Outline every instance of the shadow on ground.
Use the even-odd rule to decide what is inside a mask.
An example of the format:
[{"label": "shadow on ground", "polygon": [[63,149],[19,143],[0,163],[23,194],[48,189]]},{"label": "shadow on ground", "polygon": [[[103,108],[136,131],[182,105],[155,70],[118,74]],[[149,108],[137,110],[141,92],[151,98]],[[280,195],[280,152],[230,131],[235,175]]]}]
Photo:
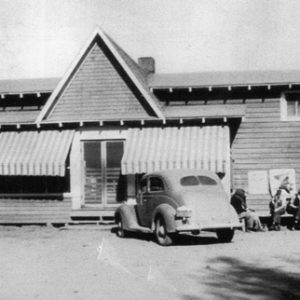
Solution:
[{"label": "shadow on ground", "polygon": [[[193,275],[198,282],[207,286],[206,295],[210,295],[209,299],[265,299],[289,300],[300,299],[300,273],[295,273],[283,271],[275,268],[274,269],[248,264],[237,259],[225,257],[220,257],[209,262],[204,273],[201,269],[197,275]],[[183,299],[191,300],[198,299],[202,299],[201,295],[184,295]],[[300,259],[288,262],[294,265],[299,265]]]},{"label": "shadow on ground", "polygon": [[215,244],[220,243],[216,237],[214,236],[200,236],[202,235],[196,236],[198,235],[194,236],[189,234],[181,234],[177,236],[176,237],[174,241],[174,245],[179,246],[199,245],[204,245]]},{"label": "shadow on ground", "polygon": [[[214,236],[206,236],[196,235],[196,236],[189,234],[179,234],[173,237],[173,246],[205,245],[219,243],[218,239]],[[147,241],[151,241],[155,242],[154,234],[149,233],[135,232],[127,232],[126,235],[126,239],[137,239]],[[117,231],[117,227],[113,227],[110,231],[115,235]]]}]

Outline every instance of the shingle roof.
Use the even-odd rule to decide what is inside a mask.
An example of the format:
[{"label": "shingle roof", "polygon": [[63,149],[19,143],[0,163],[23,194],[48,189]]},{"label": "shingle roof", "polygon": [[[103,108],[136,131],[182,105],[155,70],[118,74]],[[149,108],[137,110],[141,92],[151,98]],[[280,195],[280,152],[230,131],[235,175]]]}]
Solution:
[{"label": "shingle roof", "polygon": [[230,72],[211,72],[189,73],[151,74],[148,79],[148,86],[152,88],[193,87],[221,86],[236,85],[240,85],[281,84],[300,83],[300,71],[234,71]]},{"label": "shingle roof", "polygon": [[164,107],[164,113],[167,118],[200,118],[204,117],[208,118],[217,117],[217,118],[224,117],[241,117],[245,115],[246,105],[230,104],[224,105],[173,105]]},{"label": "shingle roof", "polygon": [[6,110],[2,111],[1,109],[0,114],[0,124],[6,124],[13,123],[11,124],[22,123],[33,123],[38,115],[40,111],[38,110]]},{"label": "shingle roof", "polygon": [[59,78],[35,78],[31,79],[18,79],[4,80],[0,80],[0,94],[12,94],[27,93],[48,92],[52,92],[58,83],[59,82]]}]

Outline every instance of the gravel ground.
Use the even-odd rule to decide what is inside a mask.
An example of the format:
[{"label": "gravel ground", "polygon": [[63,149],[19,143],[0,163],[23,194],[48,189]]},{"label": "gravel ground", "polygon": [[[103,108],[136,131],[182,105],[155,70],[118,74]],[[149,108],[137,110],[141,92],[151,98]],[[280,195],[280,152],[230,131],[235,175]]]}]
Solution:
[{"label": "gravel ground", "polygon": [[46,227],[26,226],[22,227],[0,227],[0,299],[144,299],[300,299],[300,273],[299,269],[300,257],[300,231],[288,231],[284,229],[279,232],[249,233],[237,231],[232,244],[218,244],[214,234],[206,233],[199,236],[181,236],[174,246],[162,247],[153,242],[150,235],[135,235],[125,239],[117,238],[109,227],[77,227],[58,229]]}]

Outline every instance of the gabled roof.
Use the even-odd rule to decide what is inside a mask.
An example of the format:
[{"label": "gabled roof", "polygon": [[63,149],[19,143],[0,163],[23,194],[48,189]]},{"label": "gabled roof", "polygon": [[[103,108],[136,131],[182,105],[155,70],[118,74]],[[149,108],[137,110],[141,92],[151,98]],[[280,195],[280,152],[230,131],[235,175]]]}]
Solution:
[{"label": "gabled roof", "polygon": [[11,94],[34,93],[52,93],[52,92],[58,83],[59,82],[59,78],[34,78],[28,79],[30,78],[26,79],[18,79],[0,80],[0,94]]},{"label": "gabled roof", "polygon": [[300,71],[232,71],[230,72],[209,72],[189,73],[151,74],[148,79],[148,86],[152,88],[162,89],[167,88],[206,87],[211,86],[236,86],[259,85],[264,85],[296,84],[300,84]]},{"label": "gabled roof", "polygon": [[101,40],[108,49],[114,58],[139,92],[142,96],[146,103],[151,109],[156,117],[164,119],[163,113],[162,113],[159,102],[153,94],[149,90],[146,84],[146,79],[144,74],[133,60],[131,60],[129,56],[106,35],[101,29],[97,28],[91,36],[87,43],[73,63],[65,75],[61,80],[50,97],[35,122],[40,122],[49,116],[55,107],[60,97],[68,86],[86,57],[97,43],[97,40]]}]

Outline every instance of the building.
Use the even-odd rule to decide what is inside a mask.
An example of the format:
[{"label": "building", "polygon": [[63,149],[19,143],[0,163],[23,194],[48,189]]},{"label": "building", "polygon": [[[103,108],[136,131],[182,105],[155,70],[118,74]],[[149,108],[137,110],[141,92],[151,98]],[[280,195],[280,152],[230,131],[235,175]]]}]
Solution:
[{"label": "building", "polygon": [[249,190],[249,203],[262,215],[268,214],[268,203],[270,199],[269,184],[271,177],[279,180],[283,176],[294,176],[295,186],[300,178],[300,111],[298,107],[300,72],[235,72],[172,74],[155,74],[155,59],[148,57],[140,58],[137,64],[102,30],[97,28],[62,79],[18,80],[0,81],[0,150],[0,223],[66,223],[88,219],[97,221],[111,219],[115,208],[123,201],[135,197],[137,190],[137,182],[142,173],[154,170],[169,168],[202,168],[212,170],[221,177],[226,191],[239,187]]}]

